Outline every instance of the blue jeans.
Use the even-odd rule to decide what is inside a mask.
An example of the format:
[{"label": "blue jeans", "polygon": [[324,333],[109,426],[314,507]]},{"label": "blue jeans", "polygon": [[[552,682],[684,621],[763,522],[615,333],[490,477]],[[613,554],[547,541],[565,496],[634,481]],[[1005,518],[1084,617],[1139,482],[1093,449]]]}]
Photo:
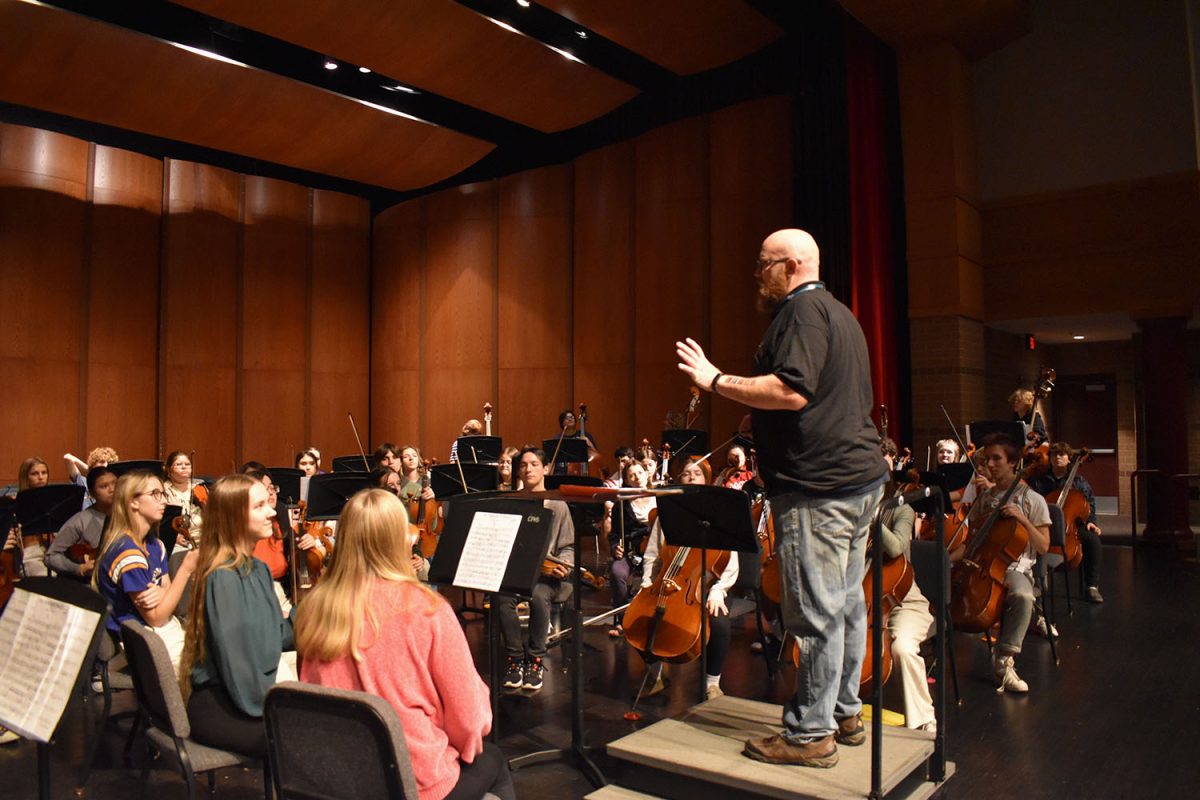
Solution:
[{"label": "blue jeans", "polygon": [[870,521],[883,494],[881,486],[861,494],[835,498],[810,498],[792,494],[772,499],[782,579],[781,611],[784,628],[799,640],[800,656],[795,693],[783,709],[784,737],[794,743],[817,740],[836,732],[836,720],[852,717],[862,711],[858,691],[866,644],[867,624],[862,586]]}]

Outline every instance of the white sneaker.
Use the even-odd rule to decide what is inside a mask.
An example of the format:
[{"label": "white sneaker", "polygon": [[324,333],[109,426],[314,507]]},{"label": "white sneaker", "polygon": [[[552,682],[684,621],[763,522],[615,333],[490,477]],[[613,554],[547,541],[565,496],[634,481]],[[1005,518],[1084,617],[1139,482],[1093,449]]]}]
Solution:
[{"label": "white sneaker", "polygon": [[1021,679],[1015,671],[1014,658],[1009,655],[996,658],[993,664],[994,674],[999,685],[998,692],[1003,691],[1018,693],[1027,693],[1029,689],[1027,682]]},{"label": "white sneaker", "polygon": [[[1038,615],[1035,622],[1035,627],[1039,635],[1043,637],[1047,637],[1047,624],[1044,616]],[[1051,624],[1050,627],[1050,635],[1054,638],[1058,638],[1059,634],[1055,625]]]},{"label": "white sneaker", "polygon": [[917,727],[916,730],[923,731],[932,734],[936,734],[937,730],[937,723],[935,718]]},{"label": "white sneaker", "polygon": [[1103,597],[1097,587],[1093,586],[1089,586],[1086,590],[1087,599],[1091,602],[1099,604],[1104,602]]}]

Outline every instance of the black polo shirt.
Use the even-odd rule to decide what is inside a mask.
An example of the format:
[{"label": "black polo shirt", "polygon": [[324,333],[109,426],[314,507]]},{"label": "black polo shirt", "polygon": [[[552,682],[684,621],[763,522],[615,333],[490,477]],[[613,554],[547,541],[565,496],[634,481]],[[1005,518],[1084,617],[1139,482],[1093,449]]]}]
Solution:
[{"label": "black polo shirt", "polygon": [[751,410],[755,445],[769,497],[798,491],[815,496],[834,496],[865,491],[881,481],[887,470],[879,448],[879,436],[870,418],[873,401],[867,348],[863,331],[849,309],[833,297],[818,280],[801,285],[781,302],[754,359],[754,375],[774,375],[809,401],[801,411]]}]

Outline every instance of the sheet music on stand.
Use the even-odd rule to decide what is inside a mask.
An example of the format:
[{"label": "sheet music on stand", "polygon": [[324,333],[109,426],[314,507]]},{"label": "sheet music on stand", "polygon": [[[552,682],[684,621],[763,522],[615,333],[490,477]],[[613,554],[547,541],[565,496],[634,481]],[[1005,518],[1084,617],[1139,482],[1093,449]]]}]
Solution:
[{"label": "sheet music on stand", "polygon": [[100,621],[98,613],[39,594],[23,590],[18,586],[0,618],[0,724],[29,739],[47,743],[55,731],[70,698]]}]

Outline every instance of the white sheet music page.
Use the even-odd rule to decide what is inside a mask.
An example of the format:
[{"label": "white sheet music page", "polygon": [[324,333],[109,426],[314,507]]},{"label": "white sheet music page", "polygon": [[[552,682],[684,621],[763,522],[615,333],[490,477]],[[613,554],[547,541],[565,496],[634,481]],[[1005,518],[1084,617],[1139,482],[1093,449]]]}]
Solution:
[{"label": "white sheet music page", "polygon": [[50,739],[67,705],[100,618],[99,614],[54,599],[16,588],[0,619],[0,723],[27,738],[45,742]]},{"label": "white sheet music page", "polygon": [[453,583],[455,586],[495,592],[499,590],[522,520],[522,515],[490,512],[477,512],[474,516],[465,541]]}]

